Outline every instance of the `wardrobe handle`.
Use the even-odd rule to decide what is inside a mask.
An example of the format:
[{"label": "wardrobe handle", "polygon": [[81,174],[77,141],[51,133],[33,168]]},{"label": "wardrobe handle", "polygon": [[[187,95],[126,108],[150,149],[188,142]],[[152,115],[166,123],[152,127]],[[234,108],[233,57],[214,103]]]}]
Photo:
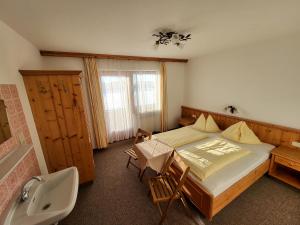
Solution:
[{"label": "wardrobe handle", "polygon": [[73,98],[73,104],[75,108],[77,106],[77,102],[75,98]]},{"label": "wardrobe handle", "polygon": [[56,141],[62,138],[60,137],[53,139],[53,141]]},{"label": "wardrobe handle", "polygon": [[77,136],[77,134],[73,134],[75,135],[67,136],[66,137],[70,139],[71,138]]}]

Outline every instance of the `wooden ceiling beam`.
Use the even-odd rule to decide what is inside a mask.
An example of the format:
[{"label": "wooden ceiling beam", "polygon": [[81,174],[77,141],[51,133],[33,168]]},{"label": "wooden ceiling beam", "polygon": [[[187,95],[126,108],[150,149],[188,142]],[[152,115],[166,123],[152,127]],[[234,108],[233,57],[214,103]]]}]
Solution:
[{"label": "wooden ceiling beam", "polygon": [[19,70],[22,76],[32,76],[39,75],[37,76],[46,75],[81,75],[79,74],[83,71],[77,70]]},{"label": "wooden ceiling beam", "polygon": [[126,60],[146,61],[170,62],[174,62],[187,63],[188,59],[168,58],[153,57],[135,56],[120,55],[100,54],[90,53],[70,52],[54,51],[40,50],[40,52],[41,56],[45,56],[64,57],[71,57],[80,58],[91,57],[99,59],[107,59]]}]

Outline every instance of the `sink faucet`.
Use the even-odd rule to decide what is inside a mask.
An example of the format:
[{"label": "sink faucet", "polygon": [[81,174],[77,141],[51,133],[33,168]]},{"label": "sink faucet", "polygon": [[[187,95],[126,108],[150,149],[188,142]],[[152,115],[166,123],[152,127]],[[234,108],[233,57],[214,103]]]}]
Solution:
[{"label": "sink faucet", "polygon": [[42,178],[38,176],[34,176],[31,178],[24,184],[22,189],[21,190],[21,202],[22,202],[26,201],[29,197],[29,192],[32,185],[31,183],[30,186],[28,184],[32,182],[33,180],[42,181]]}]

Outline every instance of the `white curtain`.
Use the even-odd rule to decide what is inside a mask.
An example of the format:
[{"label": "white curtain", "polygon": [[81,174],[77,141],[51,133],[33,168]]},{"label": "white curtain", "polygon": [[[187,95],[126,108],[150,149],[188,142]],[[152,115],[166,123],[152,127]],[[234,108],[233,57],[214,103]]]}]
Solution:
[{"label": "white curtain", "polygon": [[102,72],[101,75],[101,80],[103,87],[102,89],[104,101],[104,108],[107,131],[109,142],[127,139],[133,136],[134,132],[133,123],[133,116],[131,111],[132,105],[130,87],[130,78],[127,74],[119,75],[113,73],[107,72],[106,73]]},{"label": "white curtain", "polygon": [[108,60],[108,64],[100,62],[100,78],[102,85],[102,90],[105,116],[108,138],[110,143],[121,140],[127,139],[134,136],[138,127],[150,131],[160,131],[160,81],[159,64],[148,64],[148,66],[144,64],[140,64],[138,69],[137,63],[131,64],[131,61],[127,64],[123,62],[118,63],[118,62]]},{"label": "white curtain", "polygon": [[160,130],[160,90],[160,77],[158,71],[134,71],[133,74],[133,91],[134,95],[133,99],[135,104],[134,103],[135,127],[135,132],[138,127],[152,132]]}]

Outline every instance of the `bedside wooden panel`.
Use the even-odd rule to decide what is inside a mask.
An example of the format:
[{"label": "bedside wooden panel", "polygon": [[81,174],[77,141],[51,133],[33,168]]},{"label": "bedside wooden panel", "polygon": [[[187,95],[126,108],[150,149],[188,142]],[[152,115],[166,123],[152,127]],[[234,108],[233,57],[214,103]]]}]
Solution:
[{"label": "bedside wooden panel", "polygon": [[274,177],[284,182],[293,186],[298,189],[300,189],[300,151],[297,149],[292,149],[285,146],[279,146],[273,150],[271,154],[272,154],[271,164],[269,170],[269,175]]},{"label": "bedside wooden panel", "polygon": [[180,126],[187,126],[191,125],[195,123],[195,119],[191,117],[181,117],[183,118],[179,118],[178,123]]},{"label": "bedside wooden panel", "polygon": [[297,148],[290,144],[294,141],[300,141],[300,129],[297,129],[286,127],[279,125],[271,124],[264,122],[247,119],[229,115],[198,109],[193,108],[185,106],[182,106],[182,110],[181,117],[191,117],[195,115],[198,117],[203,113],[206,118],[210,114],[218,125],[220,129],[224,130],[230,126],[236,123],[244,120],[247,124],[259,138],[262,141],[277,146],[287,146],[294,149]]},{"label": "bedside wooden panel", "polygon": [[298,171],[300,172],[300,163],[295,162],[279,156],[275,156],[275,162],[283,165]]}]

